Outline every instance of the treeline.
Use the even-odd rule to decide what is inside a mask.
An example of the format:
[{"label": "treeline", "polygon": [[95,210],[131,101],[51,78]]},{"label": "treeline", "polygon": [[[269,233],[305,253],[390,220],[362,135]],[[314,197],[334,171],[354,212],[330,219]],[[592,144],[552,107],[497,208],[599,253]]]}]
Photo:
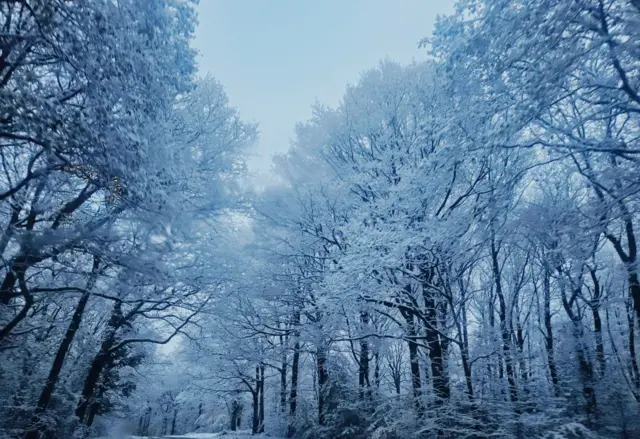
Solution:
[{"label": "treeline", "polygon": [[253,246],[248,247],[241,269],[247,292],[230,298],[209,333],[211,339],[197,347],[210,372],[197,375],[200,389],[241,401],[256,433],[263,429],[296,438],[431,438],[541,437],[552,432],[569,437],[635,437],[639,435],[640,374],[637,354],[640,294],[637,242],[640,142],[640,4],[630,0],[505,1],[460,1],[455,15],[441,19],[433,36],[422,42],[433,60],[404,67],[385,61],[348,88],[338,108],[315,107],[312,119],[299,125],[290,151],[276,159],[275,167],[282,184],[263,192],[254,205]]},{"label": "treeline", "polygon": [[0,218],[0,255],[0,437],[33,439],[82,437],[91,434],[97,417],[110,413],[127,413],[128,398],[139,387],[137,368],[153,360],[154,346],[164,344],[196,321],[211,301],[211,293],[220,282],[218,258],[210,236],[215,216],[238,203],[233,181],[245,171],[239,152],[256,137],[255,127],[241,122],[220,85],[210,78],[196,79],[195,51],[189,47],[196,19],[192,3],[178,0],[108,1],[29,0],[0,2]]}]

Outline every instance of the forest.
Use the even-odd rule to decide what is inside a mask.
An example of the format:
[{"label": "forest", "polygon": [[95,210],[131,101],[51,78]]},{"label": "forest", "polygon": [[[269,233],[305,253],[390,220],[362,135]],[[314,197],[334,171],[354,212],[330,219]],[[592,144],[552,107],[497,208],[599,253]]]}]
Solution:
[{"label": "forest", "polygon": [[459,0],[452,15],[439,17],[434,32],[418,43],[429,59],[406,65],[385,59],[347,86],[338,106],[313,105],[313,117],[299,122],[287,152],[273,157],[272,171],[277,183],[260,188],[248,183],[247,151],[258,141],[259,125],[243,120],[215,76],[200,73],[192,41],[198,20],[194,0],[0,0],[0,439],[63,439],[147,437],[264,437],[302,439],[526,439],[640,438],[640,271],[637,233],[640,223],[640,0]]}]

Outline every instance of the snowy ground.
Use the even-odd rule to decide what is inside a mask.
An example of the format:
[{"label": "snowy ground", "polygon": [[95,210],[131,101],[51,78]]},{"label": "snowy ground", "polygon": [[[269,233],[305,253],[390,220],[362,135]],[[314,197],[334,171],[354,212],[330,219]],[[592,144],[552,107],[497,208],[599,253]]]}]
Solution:
[{"label": "snowy ground", "polygon": [[250,438],[254,439],[258,439],[262,437],[267,437],[262,435],[256,435],[252,436],[251,431],[247,430],[245,431],[232,432],[212,433],[192,433],[184,435],[170,436],[161,439],[246,439]]},{"label": "snowy ground", "polygon": [[[267,438],[267,436],[261,435],[256,435],[252,436],[250,430],[245,431],[214,433],[191,433],[183,435],[178,435],[158,437],[156,436],[151,437],[129,436],[121,438],[111,437],[102,437],[96,439],[250,439],[248,438],[254,439]],[[268,439],[277,439],[271,437]]]}]

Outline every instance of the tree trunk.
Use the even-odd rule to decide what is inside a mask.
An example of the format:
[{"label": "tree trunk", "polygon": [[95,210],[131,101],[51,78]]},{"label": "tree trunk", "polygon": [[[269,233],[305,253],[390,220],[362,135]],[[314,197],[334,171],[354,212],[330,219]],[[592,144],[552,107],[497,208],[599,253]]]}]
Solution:
[{"label": "tree trunk", "polygon": [[230,417],[230,427],[231,431],[236,431],[238,428],[240,424],[240,403],[235,399],[231,402]]},{"label": "tree trunk", "polygon": [[[640,284],[637,272],[634,268],[629,268],[628,282],[629,284],[629,294],[632,300],[636,315],[636,320],[640,326]],[[634,265],[635,263],[635,257],[634,259]]]},{"label": "tree trunk", "polygon": [[252,396],[252,434],[256,434],[259,432],[260,420],[259,408],[260,370],[259,366],[256,366],[255,371],[255,390],[253,389],[251,390]]},{"label": "tree trunk", "polygon": [[626,213],[624,220],[625,232],[627,243],[627,251],[625,252],[620,238],[617,238],[610,234],[606,234],[607,239],[612,243],[620,259],[627,266],[627,273],[629,296],[631,299],[637,322],[640,324],[640,283],[638,275],[637,258],[638,260],[637,249],[637,245],[632,218],[626,207],[621,203],[622,211]]},{"label": "tree trunk", "polygon": [[280,335],[280,345],[283,352],[282,355],[281,366],[279,371],[280,375],[280,409],[282,413],[286,413],[287,393],[287,354],[285,350],[286,341],[284,340],[282,335]]},{"label": "tree trunk", "polygon": [[289,406],[290,404],[289,411],[290,417],[292,418],[287,428],[286,437],[291,438],[295,433],[294,418],[296,414],[297,404],[297,391],[298,377],[300,353],[301,346],[299,338],[300,312],[294,312],[292,325],[294,329],[293,334],[295,339],[292,362],[291,369],[291,384]]},{"label": "tree trunk", "polygon": [[606,364],[605,361],[604,346],[602,332],[602,322],[599,311],[600,307],[601,289],[599,280],[595,269],[589,269],[589,271],[593,285],[593,290],[592,299],[589,304],[591,309],[594,323],[594,332],[596,347],[596,359],[598,363],[600,375],[604,377]]},{"label": "tree trunk", "polygon": [[265,373],[265,368],[264,364],[260,364],[259,396],[260,394],[259,403],[259,433],[264,433],[264,395]]},{"label": "tree trunk", "polygon": [[67,354],[72,343],[76,333],[80,326],[85,309],[90,297],[90,291],[94,288],[97,278],[99,262],[99,258],[95,255],[93,263],[92,271],[86,285],[86,290],[82,295],[78,303],[70,322],[67,330],[59,347],[53,362],[44,387],[40,395],[34,414],[34,428],[27,432],[24,439],[38,439],[40,433],[39,426],[39,418],[46,410],[50,402]]},{"label": "tree trunk", "polygon": [[518,359],[520,372],[520,376],[523,384],[523,391],[527,394],[527,379],[528,379],[526,362],[525,353],[525,331],[523,327],[519,317],[520,311],[516,305],[516,323],[515,340],[517,345],[518,351]]},{"label": "tree trunk", "polygon": [[139,429],[139,435],[142,436],[147,436],[149,432],[150,419],[152,410],[151,407],[148,407],[141,419]]},{"label": "tree trunk", "polygon": [[582,328],[578,326],[579,324],[574,323],[574,334],[576,345],[576,354],[581,378],[583,385],[583,395],[585,399],[585,407],[587,415],[591,418],[591,417],[595,416],[597,407],[596,394],[593,385],[593,368],[587,357],[583,344],[582,335]]},{"label": "tree trunk", "polygon": [[324,425],[326,420],[325,405],[328,390],[327,386],[328,382],[328,374],[326,368],[326,353],[323,347],[319,347],[316,351],[316,364],[318,383],[318,421],[319,425]]},{"label": "tree trunk", "polygon": [[569,301],[566,296],[566,289],[561,285],[562,298],[563,306],[573,325],[573,334],[576,354],[576,358],[578,362],[578,369],[582,385],[585,402],[585,411],[588,417],[589,422],[593,421],[593,417],[596,415],[597,403],[595,390],[593,384],[593,368],[587,356],[587,350],[584,345],[582,321],[581,311],[578,306],[574,312],[573,306],[576,297],[580,297],[581,293],[581,282],[572,291],[571,299]]},{"label": "tree trunk", "polygon": [[511,403],[514,404],[514,410],[519,413],[518,402],[518,396],[515,373],[513,365],[513,360],[510,347],[511,339],[511,334],[507,311],[506,303],[502,288],[501,276],[498,258],[498,251],[496,246],[494,237],[492,235],[491,244],[491,252],[492,268],[494,279],[496,295],[498,297],[499,307],[500,326],[502,339],[502,347],[508,384],[508,392]]},{"label": "tree trunk", "polygon": [[413,392],[414,402],[419,419],[423,417],[425,413],[424,405],[422,399],[421,380],[421,376],[418,351],[418,345],[416,342],[417,332],[415,326],[415,320],[413,315],[403,311],[403,315],[407,324],[406,332],[409,351],[411,378]]},{"label": "tree trunk", "polygon": [[428,354],[430,359],[433,390],[438,402],[449,399],[450,393],[449,384],[444,362],[445,360],[445,350],[440,339],[440,335],[437,330],[438,321],[437,320],[437,313],[435,299],[432,292],[428,290],[427,286],[423,284],[423,291],[427,324],[425,330],[426,339],[429,350]]},{"label": "tree trunk", "polygon": [[551,321],[551,305],[550,274],[548,270],[545,270],[543,280],[543,302],[544,314],[545,336],[545,345],[547,356],[547,361],[553,388],[554,396],[559,397],[560,395],[558,385],[558,375],[554,358],[553,335],[553,331]]},{"label": "tree trunk", "polygon": [[635,320],[632,301],[630,297],[626,304],[627,310],[628,336],[628,346],[630,359],[631,369],[631,374],[633,378],[636,390],[640,390],[640,371],[638,364],[636,353],[635,344]]},{"label": "tree trunk", "polygon": [[116,341],[116,334],[122,323],[122,303],[118,301],[115,304],[107,326],[107,330],[99,351],[92,362],[87,376],[85,380],[80,400],[75,412],[80,421],[89,426],[93,419],[94,406],[92,400],[95,394],[96,388],[103,372],[109,364],[111,357],[110,349],[113,347]]},{"label": "tree trunk", "polygon": [[[369,371],[370,367],[369,362],[369,345],[368,340],[364,339],[360,341],[359,364],[359,395],[361,400],[364,400],[366,394],[370,394],[370,390]],[[369,319],[368,313],[364,312],[361,315],[361,322],[364,328],[368,325]]]},{"label": "tree trunk", "polygon": [[176,407],[174,410],[173,417],[171,425],[171,431],[170,435],[172,435],[172,436],[176,434],[176,422],[177,418],[178,410]]},{"label": "tree trunk", "polygon": [[474,401],[474,395],[471,366],[469,350],[468,333],[468,326],[466,308],[466,295],[465,288],[460,288],[461,294],[460,314],[461,316],[461,343],[460,347],[463,370],[465,377],[468,398],[472,404]]},{"label": "tree trunk", "polygon": [[604,346],[602,334],[602,323],[599,312],[598,307],[593,307],[592,311],[594,322],[594,331],[596,347],[596,358],[599,365],[599,371],[602,377],[605,373],[606,362],[605,359]]},{"label": "tree trunk", "polygon": [[375,366],[374,373],[374,379],[376,391],[376,395],[377,395],[379,390],[380,384],[380,365],[379,354],[377,350],[376,351],[374,355],[374,362]]}]

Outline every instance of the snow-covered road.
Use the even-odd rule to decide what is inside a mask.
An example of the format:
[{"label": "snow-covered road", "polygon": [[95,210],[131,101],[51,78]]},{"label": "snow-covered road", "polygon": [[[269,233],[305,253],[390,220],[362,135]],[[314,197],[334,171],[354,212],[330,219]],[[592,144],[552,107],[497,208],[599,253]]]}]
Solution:
[{"label": "snow-covered road", "polygon": [[[139,437],[141,436],[128,436],[123,438],[119,437],[101,437],[96,439],[256,439],[267,438],[263,435],[251,435],[251,431],[247,431],[212,433],[190,433],[183,435],[157,436]],[[276,439],[278,438],[269,437],[269,439]]]}]

